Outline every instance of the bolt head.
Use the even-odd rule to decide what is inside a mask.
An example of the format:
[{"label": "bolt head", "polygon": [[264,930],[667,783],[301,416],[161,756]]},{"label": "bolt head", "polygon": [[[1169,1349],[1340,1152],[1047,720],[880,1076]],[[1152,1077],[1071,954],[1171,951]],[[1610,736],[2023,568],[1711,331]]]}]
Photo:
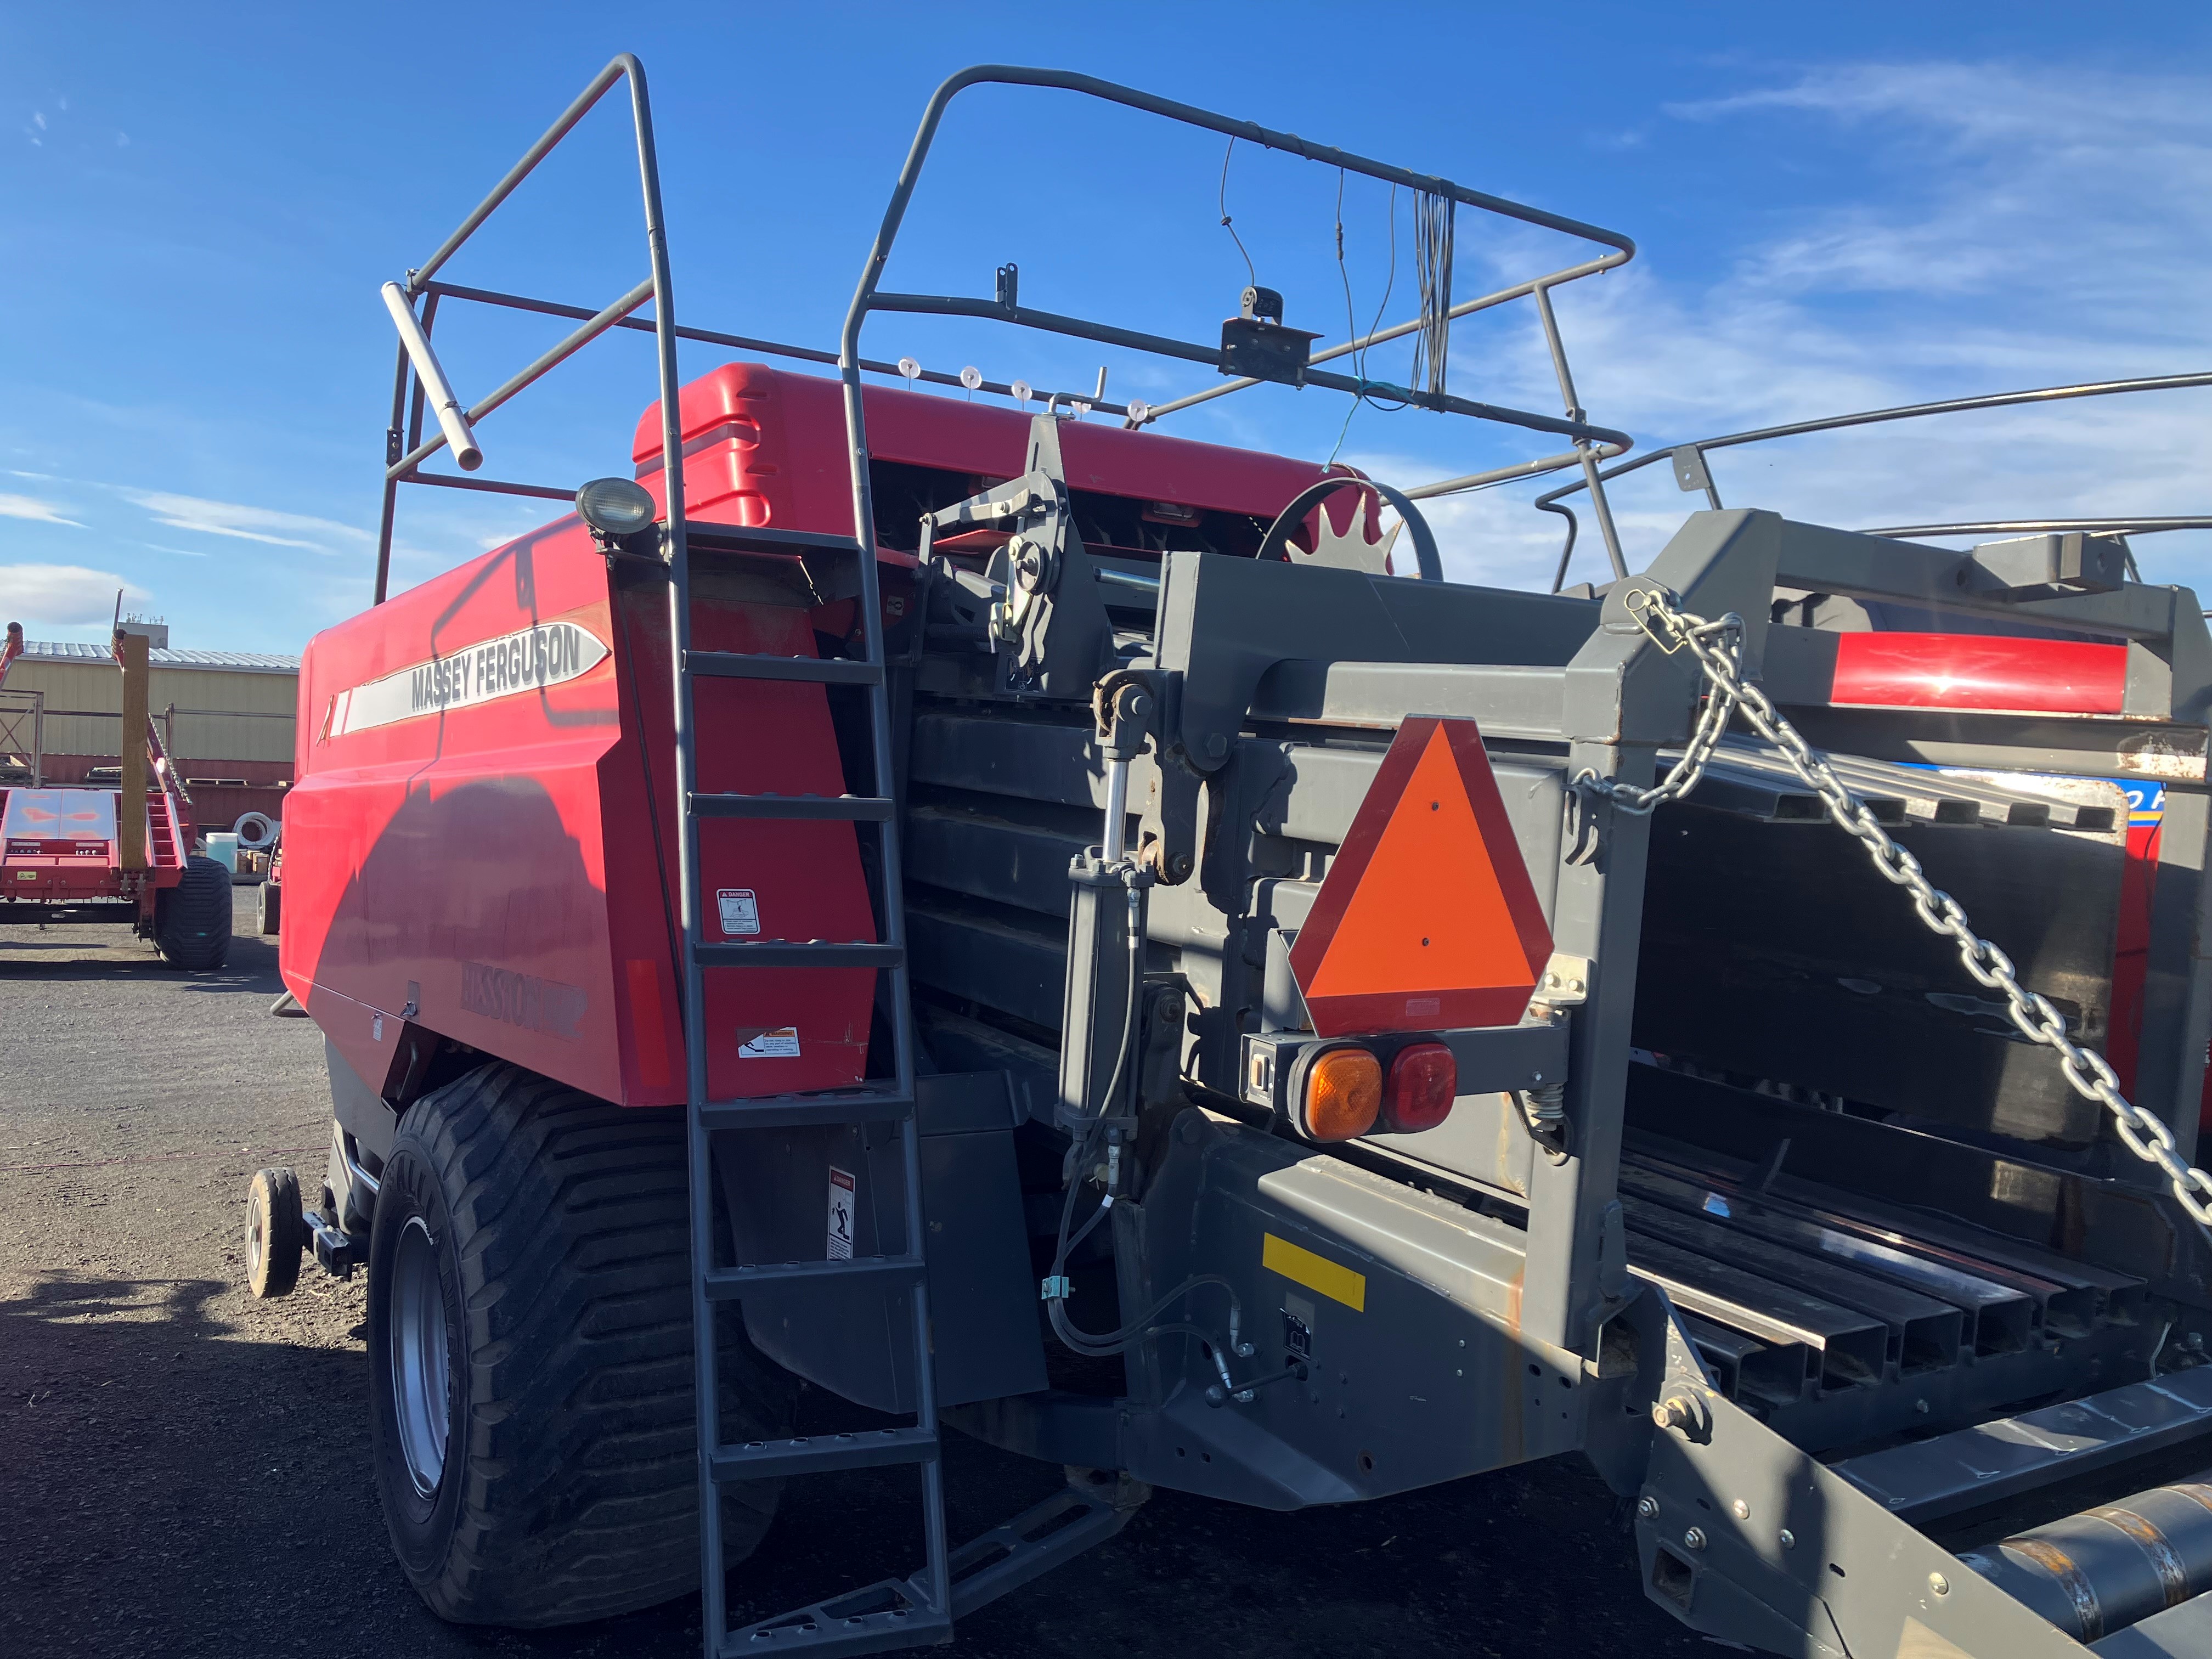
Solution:
[{"label": "bolt head", "polygon": [[1692,1527],[1686,1531],[1682,1540],[1686,1547],[1693,1551],[1702,1550],[1705,1547],[1706,1536],[1702,1528]]},{"label": "bolt head", "polygon": [[1936,1571],[1929,1574],[1929,1585],[1934,1594],[1940,1596],[1948,1595],[1950,1588],[1948,1578],[1942,1571]]},{"label": "bolt head", "polygon": [[1794,1549],[1796,1541],[1793,1532],[1787,1528],[1782,1528],[1778,1534],[1778,1541],[1784,1550]]},{"label": "bolt head", "polygon": [[1656,1403],[1652,1409],[1652,1418],[1656,1425],[1662,1429],[1684,1429],[1694,1421],[1694,1411],[1690,1402],[1683,1397],[1673,1396]]},{"label": "bolt head", "polygon": [[1750,1508],[1746,1501],[1739,1498],[1731,1504],[1732,1512],[1738,1520],[1748,1520],[1750,1514]]},{"label": "bolt head", "polygon": [[1655,1497],[1646,1496],[1640,1499],[1637,1507],[1638,1515],[1647,1521],[1656,1517],[1660,1506]]},{"label": "bolt head", "polygon": [[1917,1414],[1929,1414],[1932,1410],[1929,1403],[1925,1398],[1915,1401],[1914,1409]]}]

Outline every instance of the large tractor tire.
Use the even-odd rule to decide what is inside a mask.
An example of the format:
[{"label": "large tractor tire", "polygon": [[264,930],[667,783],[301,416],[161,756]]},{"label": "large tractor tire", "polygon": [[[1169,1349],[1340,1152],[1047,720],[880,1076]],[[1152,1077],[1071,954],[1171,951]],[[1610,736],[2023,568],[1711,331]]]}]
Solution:
[{"label": "large tractor tire", "polygon": [[[698,1498],[685,1135],[680,1112],[619,1109],[510,1066],[495,1063],[458,1079],[410,1108],[380,1178],[368,1263],[368,1336],[374,1469],[391,1540],[405,1573],[433,1611],[453,1622],[533,1627],[594,1620],[655,1604],[696,1589]],[[732,1334],[721,1355],[723,1440],[771,1438],[790,1433],[793,1382]],[[726,1559],[741,1560],[766,1533],[781,1489],[773,1481],[723,1487]]]},{"label": "large tractor tire", "polygon": [[188,858],[179,883],[156,894],[153,939],[163,958],[173,967],[190,971],[214,969],[226,965],[232,939],[233,886],[230,871],[214,859],[195,856]]}]

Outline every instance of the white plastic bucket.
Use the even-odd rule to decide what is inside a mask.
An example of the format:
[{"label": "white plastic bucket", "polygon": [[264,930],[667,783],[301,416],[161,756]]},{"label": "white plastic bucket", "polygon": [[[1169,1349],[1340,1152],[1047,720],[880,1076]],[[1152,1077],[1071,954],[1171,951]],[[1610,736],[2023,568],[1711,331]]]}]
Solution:
[{"label": "white plastic bucket", "polygon": [[223,832],[210,832],[205,837],[206,855],[223,865],[233,875],[236,874],[240,837],[235,833]]}]

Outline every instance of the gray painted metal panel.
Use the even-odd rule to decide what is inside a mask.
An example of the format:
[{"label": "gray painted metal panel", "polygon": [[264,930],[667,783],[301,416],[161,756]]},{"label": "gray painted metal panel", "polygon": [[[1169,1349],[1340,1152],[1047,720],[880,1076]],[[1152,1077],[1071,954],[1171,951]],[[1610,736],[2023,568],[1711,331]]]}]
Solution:
[{"label": "gray painted metal panel", "polygon": [[1832,1470],[1903,1517],[1921,1523],[2139,1455],[2203,1436],[2212,1453],[2212,1365],[2185,1371],[1837,1462]]},{"label": "gray painted metal panel", "polygon": [[1064,933],[1058,938],[1045,936],[1000,917],[952,910],[917,898],[908,910],[909,945],[919,983],[1000,1010],[1047,1029],[1057,1029],[1060,1018],[1065,963]]},{"label": "gray painted metal panel", "polygon": [[2212,1651],[2212,1597],[2200,1595],[2092,1644],[2089,1650],[2105,1659],[2203,1659]]},{"label": "gray painted metal panel", "polygon": [[1559,719],[1564,692],[1564,666],[1377,663],[1299,659],[1279,662],[1258,683],[1251,708],[1252,719],[1394,729],[1409,714],[1428,714],[1475,720],[1487,737],[1557,741],[1565,736]]},{"label": "gray painted metal panel", "polygon": [[[2027,1051],[1998,1001],[1966,975],[1949,941],[1936,938],[1843,834],[1826,823],[1774,826],[1705,806],[1703,793],[1659,813],[1641,948],[1670,966],[1637,1001],[1633,1042],[1654,1052],[1910,1115],[2058,1147],[2082,1147],[2109,1133],[2103,1108],[2074,1091],[2048,1056]],[[2062,1006],[2077,1038],[2101,1048],[2110,1042],[2112,976],[2126,854],[2117,836],[2087,838],[2033,829],[1921,823],[1896,832],[1938,886],[1957,896],[1983,934],[2004,943],[2027,982]]]},{"label": "gray painted metal panel", "polygon": [[1049,830],[934,806],[916,806],[908,814],[908,872],[910,881],[1036,911],[1065,922],[1068,903],[1068,866],[1086,843],[1080,838]]}]

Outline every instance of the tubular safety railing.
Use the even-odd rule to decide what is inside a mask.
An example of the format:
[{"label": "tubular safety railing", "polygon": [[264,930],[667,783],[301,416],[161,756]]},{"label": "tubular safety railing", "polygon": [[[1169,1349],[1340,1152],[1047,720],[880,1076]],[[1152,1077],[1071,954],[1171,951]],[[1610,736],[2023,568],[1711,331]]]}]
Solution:
[{"label": "tubular safety railing", "polygon": [[[1831,416],[1714,437],[1648,453],[1536,497],[1534,507],[1565,517],[1568,529],[1551,591],[1561,592],[1576,544],[1579,521],[1561,499],[1589,485],[1605,483],[1668,459],[1673,461],[1678,487],[1685,492],[1703,492],[1714,510],[1723,506],[1705,457],[1708,452],[1810,434],[1935,416],[2087,398],[2212,386],[2212,371],[2076,384],[1983,395]],[[1873,528],[1862,533],[1895,538],[1970,534],[2027,534],[2075,532],[2122,535],[2212,528],[2212,516],[2115,515],[2111,517],[1974,521]],[[1451,492],[1498,480],[1495,475],[1481,475],[1422,487],[1407,493],[1417,498]],[[1610,511],[1595,497],[1601,524],[1610,525]],[[1616,554],[1615,575],[1626,575]]]},{"label": "tubular safety railing", "polygon": [[[651,116],[636,58],[625,53],[605,69],[447,239],[402,283],[386,283],[383,296],[401,336],[386,441],[386,474],[373,602],[387,598],[398,485],[406,483],[570,501],[572,489],[469,476],[483,464],[475,425],[601,335],[617,329],[653,334],[660,346],[664,426],[674,421],[673,349],[676,339],[975,392],[1088,406],[1097,395],[1038,388],[860,356],[848,338],[838,353],[750,336],[681,325],[672,317]],[[1613,231],[1088,76],[1005,65],[977,65],[951,78],[933,95],[862,278],[863,310],[977,317],[1218,367],[1219,348],[987,300],[879,292],[875,286],[946,106],[961,89],[985,82],[1069,90],[1602,245],[1603,254],[1448,307],[1452,320],[1525,297],[1535,301],[1565,413],[1559,416],[1309,369],[1308,382],[1357,397],[1379,392],[1414,405],[1568,438],[1571,450],[1407,492],[1415,499],[1579,465],[1616,566],[1626,573],[1598,466],[1633,447],[1627,433],[1589,423],[1580,404],[1551,301],[1551,289],[1626,263],[1636,252],[1632,240]],[[653,272],[627,294],[599,310],[437,279],[442,268],[619,79],[629,82]],[[433,345],[439,307],[447,299],[575,320],[578,327],[487,396],[465,407],[449,382]],[[1141,412],[1132,409],[1132,427],[1264,382],[1242,377]],[[1419,331],[1429,319],[1418,318],[1311,354],[1312,363],[1326,362]],[[422,470],[441,448],[453,452],[461,473]],[[437,429],[425,437],[426,414]]]}]

